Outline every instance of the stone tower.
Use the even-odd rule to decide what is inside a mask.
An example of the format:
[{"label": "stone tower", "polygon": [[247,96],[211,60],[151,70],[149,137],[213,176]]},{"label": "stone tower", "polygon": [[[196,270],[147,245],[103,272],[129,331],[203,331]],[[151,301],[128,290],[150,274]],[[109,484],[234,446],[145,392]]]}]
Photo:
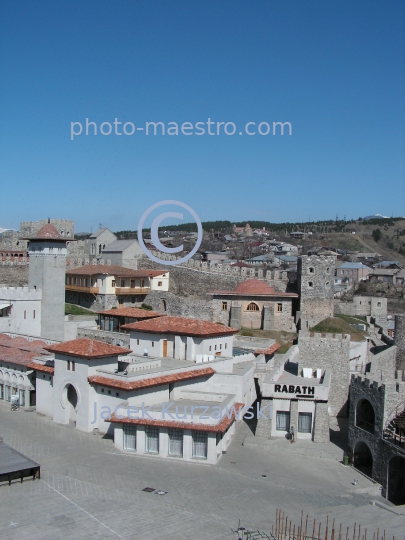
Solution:
[{"label": "stone tower", "polygon": [[300,328],[305,329],[314,326],[321,321],[333,315],[334,311],[333,306],[333,285],[335,265],[335,257],[321,256],[312,255],[314,256],[303,256],[298,258],[297,274],[297,280],[298,292],[300,296]]},{"label": "stone tower", "polygon": [[66,244],[67,239],[60,237],[55,227],[48,222],[39,231],[35,238],[29,238],[29,289],[42,290],[41,315],[41,338],[64,341],[64,316],[65,296]]},{"label": "stone tower", "polygon": [[394,342],[397,347],[396,362],[396,366],[397,370],[401,371],[405,371],[405,314],[401,314],[399,315],[395,315],[395,333]]}]

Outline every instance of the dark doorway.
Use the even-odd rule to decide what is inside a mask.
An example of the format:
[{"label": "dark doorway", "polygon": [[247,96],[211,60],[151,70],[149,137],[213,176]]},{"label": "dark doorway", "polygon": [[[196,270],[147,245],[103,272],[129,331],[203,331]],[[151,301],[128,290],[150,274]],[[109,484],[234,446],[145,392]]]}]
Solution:
[{"label": "dark doorway", "polygon": [[405,458],[397,456],[391,459],[389,463],[388,472],[388,500],[397,505],[401,505],[405,504]]},{"label": "dark doorway", "polygon": [[361,441],[356,444],[354,451],[354,467],[364,474],[372,478],[373,458],[370,449],[367,444]]},{"label": "dark doorway", "polygon": [[69,405],[70,403],[69,420],[74,421],[75,419],[75,410],[77,405],[78,399],[77,393],[75,387],[74,389],[73,385],[69,384],[67,390],[67,398]]},{"label": "dark doorway", "polygon": [[356,410],[356,426],[369,432],[374,434],[375,420],[375,415],[373,407],[368,399],[362,399],[357,403]]}]

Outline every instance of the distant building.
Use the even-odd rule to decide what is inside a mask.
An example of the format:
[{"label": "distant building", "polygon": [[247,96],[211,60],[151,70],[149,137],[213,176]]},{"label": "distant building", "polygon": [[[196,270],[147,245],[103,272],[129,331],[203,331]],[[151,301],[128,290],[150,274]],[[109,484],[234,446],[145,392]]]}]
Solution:
[{"label": "distant building", "polygon": [[106,247],[102,249],[102,258],[109,261],[113,265],[120,266],[133,269],[137,269],[138,258],[143,256],[143,252],[137,239],[129,239],[127,240],[116,240],[106,246]]},{"label": "distant building", "polygon": [[92,234],[88,240],[88,253],[90,257],[94,257],[101,258],[101,254],[103,249],[107,246],[113,242],[117,240],[117,238],[115,234],[111,232],[108,228],[104,227],[99,229]]},{"label": "distant building", "polygon": [[361,263],[351,262],[345,262],[340,264],[336,270],[336,276],[342,278],[347,277],[350,283],[353,284],[359,281],[365,281],[369,275],[373,271],[368,267]]},{"label": "distant building", "polygon": [[370,273],[369,277],[369,281],[374,282],[383,282],[390,283],[394,285],[400,285],[404,284],[405,280],[405,269],[401,269],[373,268]]}]

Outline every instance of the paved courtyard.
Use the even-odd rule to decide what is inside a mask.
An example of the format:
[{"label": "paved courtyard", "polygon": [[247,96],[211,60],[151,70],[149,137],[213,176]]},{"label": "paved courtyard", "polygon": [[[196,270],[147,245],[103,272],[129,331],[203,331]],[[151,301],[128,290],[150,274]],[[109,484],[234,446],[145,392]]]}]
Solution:
[{"label": "paved courtyard", "polygon": [[[214,466],[165,460],[121,453],[115,449],[111,440],[55,424],[48,418],[22,410],[11,412],[10,405],[0,402],[0,433],[5,442],[41,465],[41,480],[0,484],[0,539],[118,539],[227,539],[238,538],[232,531],[240,520],[243,527],[270,532],[275,520],[276,507],[298,522],[302,511],[313,520],[333,516],[345,526],[360,524],[370,530],[386,528],[387,536],[402,540],[405,536],[405,516],[400,508],[393,506],[379,496],[378,486],[349,467],[343,467],[336,458],[343,453],[331,444],[326,447],[298,442],[291,446],[285,439],[258,445],[249,437],[242,443],[250,433],[246,424],[239,424],[234,441],[218,465]],[[167,493],[163,495],[142,491],[147,486]],[[358,478],[357,487],[352,484],[354,478]]]}]

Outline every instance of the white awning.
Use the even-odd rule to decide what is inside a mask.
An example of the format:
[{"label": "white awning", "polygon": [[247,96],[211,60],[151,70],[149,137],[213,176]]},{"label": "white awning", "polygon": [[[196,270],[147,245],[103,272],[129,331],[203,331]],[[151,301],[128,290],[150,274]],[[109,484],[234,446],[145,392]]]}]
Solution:
[{"label": "white awning", "polygon": [[10,307],[13,305],[10,303],[0,303],[0,310],[4,309],[8,307]]}]

